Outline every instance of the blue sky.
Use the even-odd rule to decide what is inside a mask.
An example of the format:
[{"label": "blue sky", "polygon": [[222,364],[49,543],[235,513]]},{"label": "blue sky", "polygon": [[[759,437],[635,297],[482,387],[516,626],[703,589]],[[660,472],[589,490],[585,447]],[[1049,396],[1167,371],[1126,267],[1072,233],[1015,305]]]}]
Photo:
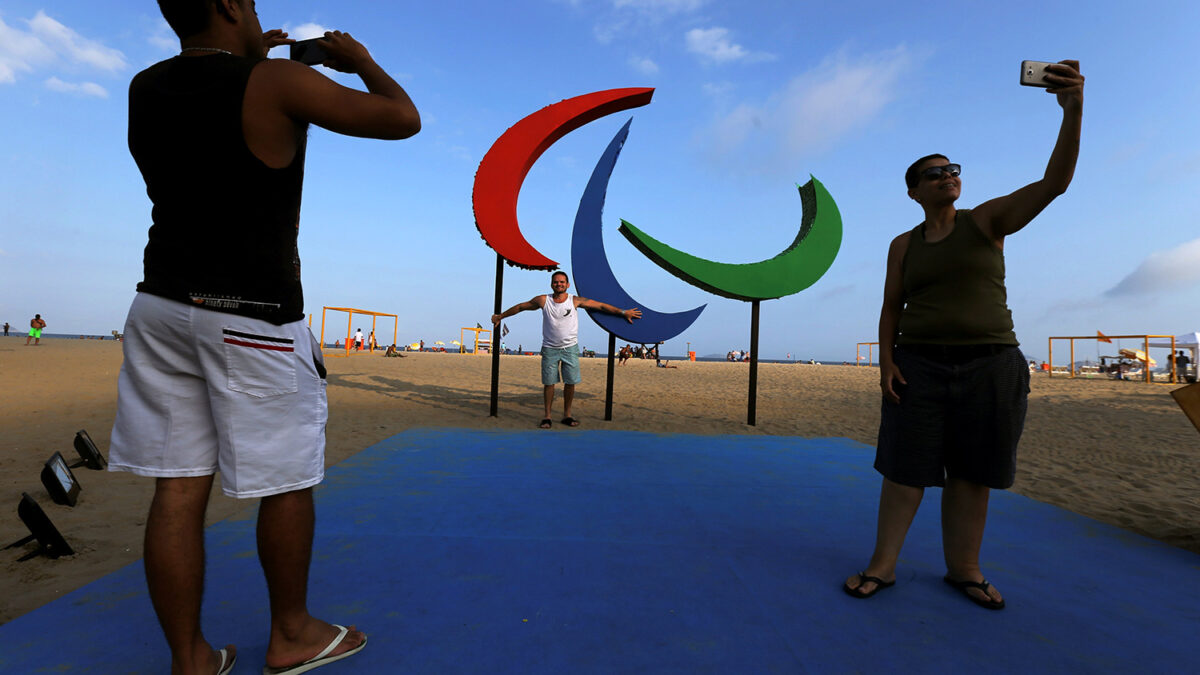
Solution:
[{"label": "blue sky", "polygon": [[[315,129],[310,137],[300,241],[307,305],[318,331],[322,306],[347,306],[400,314],[400,342],[458,339],[459,327],[485,323],[492,310],[495,256],[475,230],[470,200],[474,172],[491,143],[519,118],[563,98],[614,87],[655,86],[651,105],[598,120],[568,135],[542,156],[526,179],[517,214],[527,240],[569,269],[571,224],[589,174],[611,136],[631,116],[635,121],[609,186],[604,225],[607,254],[623,287],[646,306],[665,312],[709,304],[695,325],[663,349],[679,355],[687,342],[702,355],[749,347],[749,304],[708,295],[654,266],[615,232],[621,217],[673,246],[716,261],[749,262],[772,257],[793,240],[802,214],[794,185],[815,174],[836,198],[844,220],[844,244],[831,270],[808,291],[762,304],[761,356],[852,360],[855,342],[875,340],[887,242],[922,218],[904,191],[902,172],[915,157],[941,151],[963,165],[963,208],[1040,178],[1062,117],[1051,95],[1016,84],[1020,60],[1079,59],[1087,79],[1081,160],[1071,189],[1006,245],[1009,302],[1025,352],[1044,359],[1047,336],[1200,331],[1200,115],[1200,60],[1195,58],[1197,3],[947,3],[637,0],[402,3],[259,1],[261,23],[307,37],[332,28],[352,32],[407,89],[423,115],[424,130],[410,141],[387,142],[345,138]],[[102,334],[120,328],[140,272],[151,205],[125,144],[126,86],[136,71],[177,53],[178,45],[151,0],[6,0],[0,11],[0,161],[0,319],[23,328],[35,312],[47,318],[49,332]],[[548,274],[505,268],[504,307],[548,290]],[[508,344],[537,348],[541,322],[528,312],[509,319]],[[607,337],[587,320],[581,324],[581,344],[603,350]]]}]

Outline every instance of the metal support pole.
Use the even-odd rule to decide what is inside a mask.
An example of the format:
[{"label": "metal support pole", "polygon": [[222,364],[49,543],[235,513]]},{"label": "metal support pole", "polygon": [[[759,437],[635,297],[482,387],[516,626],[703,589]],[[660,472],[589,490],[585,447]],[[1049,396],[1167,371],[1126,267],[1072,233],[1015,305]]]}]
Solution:
[{"label": "metal support pole", "polygon": [[614,356],[616,341],[615,334],[609,333],[607,364],[607,379],[604,421],[612,421],[612,409],[614,382]]},{"label": "metal support pole", "polygon": [[756,426],[756,402],[757,380],[758,348],[759,322],[759,300],[753,300],[752,305],[751,328],[751,355],[749,379],[748,412],[747,425]]},{"label": "metal support pole", "polygon": [[1146,383],[1152,383],[1149,347],[1149,336],[1144,336],[1144,343],[1143,352],[1145,356],[1145,360],[1143,363],[1144,379]]},{"label": "metal support pole", "polygon": [[[498,389],[500,356],[498,346],[499,325],[493,325],[490,348],[492,353],[490,404],[490,417],[498,417]],[[504,258],[497,253],[494,314],[500,314],[503,310],[501,306],[504,265]],[[476,343],[478,349],[478,339]]]}]

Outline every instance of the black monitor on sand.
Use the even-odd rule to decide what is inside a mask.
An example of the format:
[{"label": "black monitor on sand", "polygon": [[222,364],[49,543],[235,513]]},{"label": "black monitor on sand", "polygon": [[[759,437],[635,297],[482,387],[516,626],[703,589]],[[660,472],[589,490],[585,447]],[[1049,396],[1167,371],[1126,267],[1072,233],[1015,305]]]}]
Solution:
[{"label": "black monitor on sand", "polygon": [[69,466],[72,468],[83,466],[93,470],[104,470],[106,466],[106,462],[86,431],[82,429],[78,431],[74,440],[74,447],[82,460]]},{"label": "black monitor on sand", "polygon": [[60,453],[56,451],[46,462],[41,473],[41,480],[54,502],[72,507],[76,505],[81,486],[68,466]]},{"label": "black monitor on sand", "polygon": [[31,534],[5,547],[5,549],[18,547],[36,539],[39,548],[18,559],[21,563],[38,555],[43,555],[56,559],[64,555],[71,555],[75,553],[55,527],[35,500],[28,493],[23,493],[21,502],[18,507],[18,515],[29,530]]}]

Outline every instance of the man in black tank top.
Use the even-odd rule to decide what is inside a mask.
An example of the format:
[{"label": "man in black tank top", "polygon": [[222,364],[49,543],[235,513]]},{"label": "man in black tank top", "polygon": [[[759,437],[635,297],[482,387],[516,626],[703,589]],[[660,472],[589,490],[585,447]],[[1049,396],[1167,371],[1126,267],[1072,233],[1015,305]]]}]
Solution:
[{"label": "man in black tank top", "polygon": [[[306,595],[314,522],[311,486],[323,478],[326,402],[320,348],[304,324],[297,237],[307,127],[313,123],[336,133],[379,139],[404,139],[420,131],[420,116],[406,93],[347,32],[325,33],[326,66],[361,77],[366,92],[346,88],[301,63],[265,58],[269,48],[292,42],[281,30],[262,32],[254,0],[157,0],[165,18],[180,38],[181,54],[138,73],[130,87],[129,145],[154,206],[142,280],[128,319],[111,467],[157,478],[145,539],[145,566],[150,596],[171,651],[173,672],[229,673],[237,656],[233,645],[214,651],[200,633],[204,515],[215,472],[221,473],[224,492],[237,497],[262,497],[258,522],[259,553],[270,595],[271,623],[265,672],[304,670],[352,655],[365,646],[366,634],[315,619],[307,612]],[[277,441],[303,435],[305,448]],[[299,410],[288,420],[280,410]]]},{"label": "man in black tank top", "polygon": [[1003,245],[1005,237],[1022,229],[1071,183],[1079,149],[1084,79],[1075,60],[1047,67],[1047,91],[1055,95],[1063,113],[1059,134],[1043,178],[1008,195],[987,201],[972,210],[955,208],[961,190],[960,167],[942,155],[928,155],[911,164],[905,176],[909,196],[922,208],[925,218],[920,225],[894,239],[888,253],[884,297],[879,324],[880,382],[883,398],[875,467],[883,476],[875,548],[867,566],[845,580],[843,589],[854,598],[868,598],[894,584],[899,553],[927,486],[944,486],[942,501],[943,545],[947,570],[944,580],[974,603],[990,609],[1003,609],[1004,598],[982,575],[979,560],[990,489],[1011,487],[1015,474],[1016,446],[1023,428],[1029,373],[1015,338],[1004,285]]}]

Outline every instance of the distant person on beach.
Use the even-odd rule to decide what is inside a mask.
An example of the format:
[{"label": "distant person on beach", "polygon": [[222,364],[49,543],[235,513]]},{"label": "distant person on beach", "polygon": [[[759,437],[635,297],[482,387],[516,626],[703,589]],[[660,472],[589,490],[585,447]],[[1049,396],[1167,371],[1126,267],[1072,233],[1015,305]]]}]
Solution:
[{"label": "distant person on beach", "polygon": [[[237,656],[233,645],[214,651],[201,632],[205,513],[215,473],[220,472],[223,492],[236,498],[261,498],[257,524],[258,551],[270,600],[270,630],[265,652],[265,673],[300,672],[352,655],[366,645],[365,633],[324,622],[308,614],[307,593],[315,520],[312,487],[323,480],[327,404],[321,347],[306,326],[297,245],[305,151],[310,124],[355,137],[398,139],[418,133],[421,118],[407,94],[351,35],[327,31],[320,44],[327,54],[324,66],[360,77],[367,92],[347,88],[297,61],[265,58],[269,48],[292,42],[282,30],[261,31],[254,0],[158,0],[165,19],[180,38],[181,52],[136,74],[129,88],[128,144],[153,204],[149,241],[143,254],[144,276],[128,313],[109,468],[157,478],[146,526],[144,562],[150,598],[171,651],[173,673],[229,673]],[[341,176],[352,168],[330,164],[317,167],[318,173]]]},{"label": "distant person on beach", "polygon": [[1005,599],[983,576],[978,563],[991,489],[1008,489],[1014,482],[1017,444],[1024,425],[1030,372],[1018,345],[1006,299],[1003,247],[1005,238],[1021,230],[1071,184],[1079,149],[1084,81],[1076,61],[1064,61],[1047,68],[1048,93],[1055,94],[1063,115],[1058,137],[1042,179],[969,210],[954,206],[961,193],[960,167],[939,154],[924,156],[908,167],[905,178],[908,194],[924,211],[923,223],[893,239],[888,253],[883,303],[879,322],[880,382],[883,398],[875,467],[883,476],[874,551],[867,566],[844,581],[844,591],[856,598],[868,598],[894,584],[900,551],[927,486],[942,486],[942,530],[947,582],[973,602],[989,609],[1003,609]]},{"label": "distant person on beach", "polygon": [[1182,382],[1186,380],[1188,372],[1188,368],[1191,362],[1191,360],[1183,350],[1179,350],[1175,360],[1175,365],[1177,376],[1177,382]]},{"label": "distant person on beach", "polygon": [[354,338],[354,342],[355,350],[360,352],[363,347],[364,336],[361,329],[357,329]]},{"label": "distant person on beach", "polygon": [[6,321],[4,324],[4,336],[8,338],[10,331],[10,324]]},{"label": "distant person on beach", "polygon": [[38,346],[40,343],[40,339],[43,330],[46,326],[46,322],[41,318],[40,314],[36,314],[34,318],[30,320],[30,330],[25,344],[28,346],[31,339],[34,340],[34,346]]},{"label": "distant person on beach", "polygon": [[498,326],[503,319],[523,311],[542,310],[543,342],[541,351],[542,361],[542,380],[544,387],[544,417],[539,424],[539,428],[548,429],[552,427],[551,412],[557,382],[563,381],[564,416],[560,423],[574,428],[580,424],[571,414],[575,385],[580,382],[578,335],[578,307],[620,316],[630,323],[642,316],[638,308],[622,310],[610,305],[566,293],[570,285],[568,274],[560,270],[553,273],[551,279],[552,295],[537,295],[529,301],[517,304],[500,314],[491,315],[493,325]]}]

